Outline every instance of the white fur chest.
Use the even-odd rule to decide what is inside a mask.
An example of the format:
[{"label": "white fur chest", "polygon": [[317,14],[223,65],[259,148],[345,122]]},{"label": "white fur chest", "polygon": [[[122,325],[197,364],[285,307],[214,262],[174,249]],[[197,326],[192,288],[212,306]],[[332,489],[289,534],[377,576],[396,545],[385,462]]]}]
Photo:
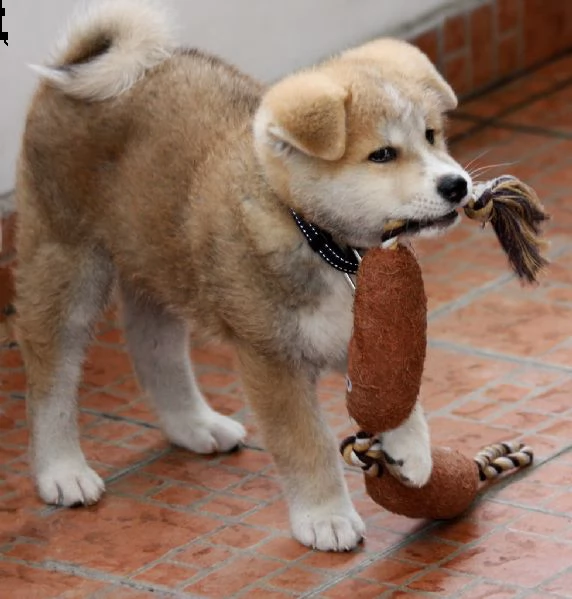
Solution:
[{"label": "white fur chest", "polygon": [[353,293],[341,272],[328,268],[325,274],[325,287],[321,301],[317,306],[301,310],[299,314],[299,332],[304,349],[304,354],[312,360],[321,363],[334,367],[345,361],[349,342],[353,326]]}]

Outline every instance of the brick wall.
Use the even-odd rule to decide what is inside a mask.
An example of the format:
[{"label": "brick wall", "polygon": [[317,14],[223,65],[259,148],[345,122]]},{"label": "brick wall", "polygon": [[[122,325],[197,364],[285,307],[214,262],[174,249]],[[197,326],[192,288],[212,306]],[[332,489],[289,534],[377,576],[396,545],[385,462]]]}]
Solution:
[{"label": "brick wall", "polygon": [[450,14],[433,24],[411,40],[427,53],[461,97],[475,93],[564,52],[572,49],[572,0],[483,0],[472,7],[457,14]]}]

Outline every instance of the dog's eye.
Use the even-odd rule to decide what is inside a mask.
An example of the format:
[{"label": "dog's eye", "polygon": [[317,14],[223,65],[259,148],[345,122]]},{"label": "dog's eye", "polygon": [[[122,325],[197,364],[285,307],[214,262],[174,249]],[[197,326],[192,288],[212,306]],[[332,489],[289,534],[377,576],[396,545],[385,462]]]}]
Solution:
[{"label": "dog's eye", "polygon": [[435,141],[435,130],[433,129],[427,129],[425,132],[425,137],[429,144],[434,145]]},{"label": "dog's eye", "polygon": [[392,161],[397,158],[397,150],[392,147],[385,147],[374,151],[368,156],[368,160],[372,162],[379,163],[384,163]]}]

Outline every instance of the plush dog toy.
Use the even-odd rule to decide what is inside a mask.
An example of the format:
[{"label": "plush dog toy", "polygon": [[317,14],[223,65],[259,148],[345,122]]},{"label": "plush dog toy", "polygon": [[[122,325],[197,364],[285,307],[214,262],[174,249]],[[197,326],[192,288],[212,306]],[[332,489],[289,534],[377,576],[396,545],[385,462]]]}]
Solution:
[{"label": "plush dog toy", "polygon": [[[415,518],[447,519],[456,517],[466,510],[474,500],[483,481],[489,480],[508,470],[526,466],[532,462],[533,456],[530,448],[518,443],[501,443],[483,449],[473,460],[454,450],[438,447],[432,449],[433,469],[429,482],[421,488],[409,487],[392,475],[393,466],[391,458],[384,453],[382,433],[397,427],[407,419],[418,399],[426,351],[427,306],[421,270],[412,251],[397,242],[398,236],[408,231],[406,223],[396,222],[390,225],[384,234],[384,242],[396,241],[391,248],[376,248],[367,252],[360,264],[355,288],[354,329],[349,351],[347,406],[350,415],[361,431],[343,441],[341,451],[346,462],[363,468],[367,492],[374,501],[392,512]],[[514,271],[523,281],[534,282],[538,273],[547,263],[541,255],[540,224],[548,218],[534,191],[514,177],[504,176],[476,188],[476,197],[464,209],[469,218],[491,223]]]}]

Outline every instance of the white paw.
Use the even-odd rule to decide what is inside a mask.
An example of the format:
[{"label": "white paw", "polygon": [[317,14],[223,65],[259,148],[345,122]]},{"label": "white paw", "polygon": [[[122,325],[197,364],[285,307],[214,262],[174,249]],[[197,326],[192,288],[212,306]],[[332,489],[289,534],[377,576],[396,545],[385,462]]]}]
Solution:
[{"label": "white paw", "polygon": [[101,477],[82,460],[62,460],[53,463],[37,474],[36,482],[40,496],[46,503],[63,506],[90,505],[95,504],[104,492],[105,486]]},{"label": "white paw", "polygon": [[359,515],[350,503],[345,503],[341,507],[339,503],[334,505],[329,504],[313,508],[293,507],[290,514],[293,536],[303,545],[323,551],[333,551],[337,552],[348,551],[355,548],[364,537],[365,526]]},{"label": "white paw", "polygon": [[430,449],[419,446],[399,447],[388,449],[384,442],[384,450],[386,453],[386,464],[391,473],[407,486],[416,487],[422,487],[428,482],[432,472],[432,458]]},{"label": "white paw", "polygon": [[209,454],[219,452],[228,452],[238,447],[243,442],[246,435],[246,429],[238,422],[213,410],[203,413],[205,414],[191,416],[184,420],[173,418],[163,424],[164,433],[172,443],[200,454]]},{"label": "white paw", "polygon": [[415,487],[423,487],[428,481],[432,472],[432,459],[429,430],[421,408],[418,403],[408,420],[399,427],[381,435],[382,448],[385,453],[387,466],[391,473],[408,486]]}]

